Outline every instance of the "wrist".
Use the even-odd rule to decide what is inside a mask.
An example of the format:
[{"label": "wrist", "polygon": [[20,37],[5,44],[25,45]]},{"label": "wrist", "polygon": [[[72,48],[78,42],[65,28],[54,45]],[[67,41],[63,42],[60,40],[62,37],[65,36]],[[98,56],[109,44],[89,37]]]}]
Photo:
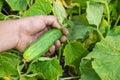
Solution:
[{"label": "wrist", "polygon": [[[13,47],[21,52],[23,52],[26,47],[29,43],[29,40],[32,40],[27,38],[29,38],[29,27],[26,27],[29,25],[26,25],[27,21],[23,19],[18,19],[17,21],[16,19],[17,26],[18,24],[17,31],[18,31],[17,36],[17,42],[15,47]],[[29,22],[29,21],[28,20],[28,22]],[[28,44],[27,45],[27,43],[28,43]]]},{"label": "wrist", "polygon": [[18,35],[19,33],[19,25],[16,20],[8,20],[6,21],[0,21],[0,37],[1,35],[0,43],[1,47],[0,45],[0,52],[15,48],[16,45],[19,39]]}]

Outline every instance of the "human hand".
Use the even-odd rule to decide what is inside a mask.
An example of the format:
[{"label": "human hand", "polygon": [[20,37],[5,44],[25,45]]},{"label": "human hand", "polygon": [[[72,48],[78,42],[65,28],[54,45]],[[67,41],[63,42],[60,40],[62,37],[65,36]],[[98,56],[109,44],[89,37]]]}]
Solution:
[{"label": "human hand", "polygon": [[[61,29],[61,27],[57,21],[56,17],[52,16],[32,16],[34,17],[29,17],[23,18],[18,20],[19,23],[17,24],[21,24],[19,26],[18,33],[19,31],[18,37],[19,35],[18,40],[18,41],[15,47],[16,49],[22,52],[24,51],[26,47],[32,43],[34,41],[41,35],[45,32],[46,32],[53,27],[60,29]],[[56,41],[55,44],[52,45],[49,50],[45,55],[45,56],[49,56],[53,54],[54,53],[56,49],[60,47],[61,43],[66,41],[66,36],[68,33],[67,29],[63,29],[62,31],[63,33],[63,37],[62,35],[61,39]]]}]

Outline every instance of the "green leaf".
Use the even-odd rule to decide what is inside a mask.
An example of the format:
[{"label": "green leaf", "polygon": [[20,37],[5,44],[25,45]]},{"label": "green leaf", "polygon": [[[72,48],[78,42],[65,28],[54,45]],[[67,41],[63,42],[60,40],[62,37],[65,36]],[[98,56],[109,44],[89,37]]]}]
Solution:
[{"label": "green leaf", "polygon": [[118,16],[117,9],[117,7],[118,1],[116,0],[113,1],[112,0],[110,4],[109,5],[110,16],[111,14],[110,18],[113,20],[116,20]]},{"label": "green leaf", "polygon": [[66,19],[67,18],[67,14],[64,7],[56,2],[54,2],[53,5],[53,14],[57,17],[60,24],[62,25],[62,24],[65,18]]},{"label": "green leaf", "polygon": [[46,15],[50,13],[52,9],[51,3],[49,1],[43,0],[36,0],[34,4],[26,11],[25,10],[24,16],[29,16],[42,15]]},{"label": "green leaf", "polygon": [[119,80],[120,78],[120,74],[119,76],[120,72],[119,73],[120,69],[120,61],[119,63],[120,57],[120,41],[119,43],[120,39],[120,36],[107,36],[106,38],[102,40],[98,43],[96,45],[92,52],[85,57],[84,59],[87,60],[92,60],[91,64],[92,66],[92,67],[102,80]]},{"label": "green leaf", "polygon": [[[45,78],[45,79],[49,79],[49,80],[55,79],[57,76],[61,76],[62,75],[62,69],[61,66],[59,64],[58,60],[56,58],[51,58],[51,59],[49,58],[48,59],[45,58],[45,59],[42,58],[42,59],[39,59],[38,61],[36,61],[30,64],[29,68],[28,68],[28,72],[33,72],[33,73],[42,73]],[[42,59],[44,59],[42,60]]]},{"label": "green leaf", "polygon": [[86,14],[83,14],[75,16],[72,17],[72,21],[78,23],[82,23],[88,25],[88,21],[86,17]]},{"label": "green leaf", "polygon": [[5,0],[9,5],[12,9],[13,10],[20,10],[18,11],[22,10],[25,10],[27,6],[27,1],[25,0]]},{"label": "green leaf", "polygon": [[116,36],[120,35],[120,26],[119,28],[118,26],[114,28],[109,31],[107,35],[110,36]]},{"label": "green leaf", "polygon": [[92,50],[94,47],[96,43],[100,41],[100,38],[97,31],[91,31],[91,32],[88,37],[87,35],[87,39],[84,40],[83,44],[86,49],[90,51],[92,51]]},{"label": "green leaf", "polygon": [[4,20],[6,16],[7,15],[5,15],[0,12],[0,20]]},{"label": "green leaf", "polygon": [[77,23],[78,24],[74,24],[71,28],[69,32],[70,32],[68,36],[69,39],[71,40],[84,39],[86,35],[90,32],[91,32],[92,27],[91,27],[88,25]]},{"label": "green leaf", "polygon": [[120,0],[118,0],[117,9],[118,14],[120,14]]},{"label": "green leaf", "polygon": [[82,47],[84,46],[79,42],[75,41],[71,43],[66,45],[64,51],[63,55],[65,56],[65,65],[73,65],[77,68],[75,69],[79,69],[79,65],[78,65],[80,62],[82,57],[86,56],[88,53],[88,51]]},{"label": "green leaf", "polygon": [[88,0],[73,0],[73,2],[78,3],[80,3],[81,6],[86,6],[86,1],[90,1]]},{"label": "green leaf", "polygon": [[101,80],[99,76],[98,76],[94,70],[95,69],[92,69],[91,61],[87,60],[85,60],[83,59],[80,64],[80,65],[81,79],[84,80]]},{"label": "green leaf", "polygon": [[0,0],[0,11],[1,11],[4,1],[2,0]]},{"label": "green leaf", "polygon": [[98,28],[99,26],[99,25],[101,21],[102,16],[103,14],[104,8],[103,4],[95,3],[90,3],[88,0],[87,2],[87,7],[86,11],[87,13],[87,17],[89,24],[96,25]]},{"label": "green leaf", "polygon": [[8,76],[13,75],[17,75],[18,74],[17,69],[17,64],[19,64],[19,59],[16,55],[6,52],[2,52],[4,53],[0,53],[0,77]]}]

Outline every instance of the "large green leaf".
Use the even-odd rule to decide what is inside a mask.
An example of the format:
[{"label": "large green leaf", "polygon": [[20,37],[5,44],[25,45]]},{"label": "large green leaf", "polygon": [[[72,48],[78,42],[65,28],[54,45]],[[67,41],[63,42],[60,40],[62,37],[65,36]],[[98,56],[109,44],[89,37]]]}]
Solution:
[{"label": "large green leaf", "polygon": [[54,79],[58,76],[61,76],[62,74],[62,69],[60,65],[59,64],[58,60],[55,58],[40,58],[39,60],[32,63],[30,65],[28,69],[28,72],[39,73],[41,74],[42,73],[45,78],[45,79],[49,79],[50,80]]},{"label": "large green leaf", "polygon": [[119,43],[120,39],[120,36],[107,36],[107,37],[98,43],[96,45],[92,52],[86,57],[85,56],[84,60],[92,60],[92,67],[102,80],[119,80],[120,78],[120,74],[119,76],[120,72],[119,73],[120,69],[120,61],[119,63],[120,57],[120,41]]},{"label": "large green leaf", "polygon": [[24,16],[28,16],[41,15],[46,15],[50,13],[52,9],[51,3],[49,1],[43,0],[36,0],[34,4],[24,13]]},{"label": "large green leaf", "polygon": [[62,24],[65,18],[66,19],[67,18],[67,14],[64,7],[56,2],[54,2],[53,5],[53,11],[54,15],[58,18],[59,23],[62,25]]},{"label": "large green leaf", "polygon": [[83,45],[79,42],[75,41],[71,43],[70,43],[65,46],[64,53],[63,53],[65,57],[65,65],[71,65],[75,66],[77,70],[79,69],[79,65],[78,65],[80,62],[82,57],[86,56],[88,53],[88,52],[84,47],[83,49]]},{"label": "large green leaf", "polygon": [[87,60],[82,60],[80,64],[80,65],[81,79],[84,80],[101,80],[94,70],[95,69],[92,69],[91,61]]},{"label": "large green leaf", "polygon": [[92,27],[91,27],[88,25],[77,23],[79,24],[76,24],[72,25],[72,26],[70,30],[70,34],[68,36],[69,39],[72,40],[82,39],[85,38],[86,35],[90,32],[91,32]]},{"label": "large green leaf", "polygon": [[7,52],[2,52],[4,53],[0,53],[0,77],[8,76],[13,75],[17,75],[18,74],[17,70],[17,66],[19,63],[19,58],[17,56]]},{"label": "large green leaf", "polygon": [[9,5],[12,9],[13,10],[25,10],[27,6],[27,4],[26,0],[5,0]]},{"label": "large green leaf", "polygon": [[87,3],[87,7],[86,11],[87,13],[87,17],[89,24],[96,25],[98,28],[101,21],[102,16],[103,14],[104,8],[103,4],[96,3],[92,3],[88,1]]}]

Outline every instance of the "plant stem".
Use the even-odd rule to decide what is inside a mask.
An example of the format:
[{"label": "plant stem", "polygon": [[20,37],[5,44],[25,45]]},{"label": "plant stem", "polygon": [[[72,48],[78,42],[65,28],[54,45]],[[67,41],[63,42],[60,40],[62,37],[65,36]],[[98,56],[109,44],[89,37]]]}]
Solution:
[{"label": "plant stem", "polygon": [[106,3],[104,3],[107,11],[107,16],[108,22],[110,25],[110,12],[109,7],[107,1],[104,2]]},{"label": "plant stem", "polygon": [[2,8],[4,12],[8,15],[10,14],[3,8]]},{"label": "plant stem", "polygon": [[67,38],[67,43],[70,44],[70,42]]},{"label": "plant stem", "polygon": [[27,0],[26,0],[27,2],[28,7],[30,8],[30,2]]},{"label": "plant stem", "polygon": [[17,70],[20,77],[21,75],[21,73],[19,69],[19,64],[17,64]]},{"label": "plant stem", "polygon": [[9,15],[7,16],[6,16],[4,20],[6,20],[11,17],[16,18],[22,18],[20,16],[14,15]]},{"label": "plant stem", "polygon": [[61,55],[62,45],[59,49],[58,53],[59,55],[58,54],[58,59],[60,62]]},{"label": "plant stem", "polygon": [[77,76],[74,76],[76,77],[70,77],[60,78],[60,80],[68,80],[75,79],[79,79],[81,77]]},{"label": "plant stem", "polygon": [[30,5],[32,5],[34,1],[32,0],[31,0]]},{"label": "plant stem", "polygon": [[103,35],[102,34],[99,30],[100,29],[96,29],[96,30],[98,33],[100,37],[100,39],[104,39]]},{"label": "plant stem", "polygon": [[114,27],[117,26],[118,23],[120,19],[120,15],[119,15],[114,25]]}]

